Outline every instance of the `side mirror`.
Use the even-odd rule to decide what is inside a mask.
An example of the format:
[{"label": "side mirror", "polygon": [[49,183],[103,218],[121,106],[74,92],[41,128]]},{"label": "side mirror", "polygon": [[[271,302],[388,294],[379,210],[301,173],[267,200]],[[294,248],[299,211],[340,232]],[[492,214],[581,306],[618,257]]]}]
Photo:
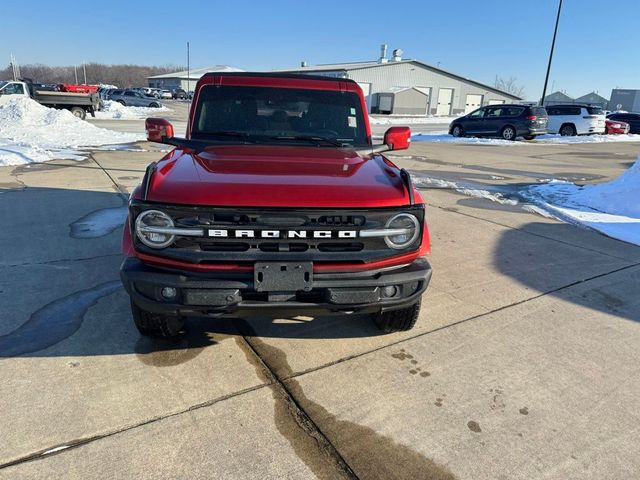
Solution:
[{"label": "side mirror", "polygon": [[147,118],[145,122],[145,127],[148,141],[150,142],[163,143],[163,138],[170,138],[174,137],[174,130],[172,124],[168,120],[159,118]]},{"label": "side mirror", "polygon": [[389,148],[389,150],[403,150],[409,148],[410,144],[411,131],[409,127],[390,127],[385,133],[384,138],[384,142]]}]

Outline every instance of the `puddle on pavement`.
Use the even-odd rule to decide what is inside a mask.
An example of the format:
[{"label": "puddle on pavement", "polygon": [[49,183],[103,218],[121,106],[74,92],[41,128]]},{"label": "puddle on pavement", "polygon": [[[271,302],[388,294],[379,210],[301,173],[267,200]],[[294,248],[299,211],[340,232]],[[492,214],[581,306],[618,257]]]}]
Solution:
[{"label": "puddle on pavement", "polygon": [[69,225],[71,238],[86,239],[97,238],[108,235],[115,230],[121,228],[126,220],[128,211],[127,206],[99,209],[88,214]]},{"label": "puddle on pavement", "polygon": [[[450,472],[408,446],[400,444],[368,427],[344,420],[340,420],[323,407],[307,398],[298,382],[292,378],[293,373],[283,351],[262,341],[255,333],[247,322],[241,322],[240,326],[242,334],[272,371],[283,381],[295,401],[308,415],[329,440],[359,479],[420,479],[449,480],[455,478]],[[291,399],[275,385],[272,388],[275,401],[275,422],[280,433],[287,439],[298,455],[317,476],[322,479],[353,478],[347,466],[341,466],[339,462],[312,437],[314,429],[310,427],[305,428],[305,418],[300,416],[297,406],[291,403]],[[264,375],[264,369],[261,365],[262,374]]]},{"label": "puddle on pavement", "polygon": [[0,357],[12,357],[28,353],[40,351],[58,343],[74,334],[81,326],[85,314],[90,307],[94,305],[102,298],[113,293],[122,287],[121,282],[117,280],[103,283],[92,288],[80,291],[56,300],[46,305],[31,315],[30,319],[13,331],[0,337]]}]

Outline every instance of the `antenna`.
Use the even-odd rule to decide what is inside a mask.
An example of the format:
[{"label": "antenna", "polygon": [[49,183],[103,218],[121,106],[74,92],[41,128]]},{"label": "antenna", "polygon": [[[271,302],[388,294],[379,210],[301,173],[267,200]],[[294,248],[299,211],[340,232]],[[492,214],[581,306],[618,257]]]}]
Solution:
[{"label": "antenna", "polygon": [[[187,98],[189,97],[188,92],[191,90],[190,85],[190,44],[187,40]],[[191,103],[190,99],[188,103]]]}]

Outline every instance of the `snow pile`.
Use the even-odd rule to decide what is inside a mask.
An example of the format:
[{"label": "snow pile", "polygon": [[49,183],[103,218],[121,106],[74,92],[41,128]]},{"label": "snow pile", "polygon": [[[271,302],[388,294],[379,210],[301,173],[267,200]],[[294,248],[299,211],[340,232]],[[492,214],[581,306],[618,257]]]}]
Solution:
[{"label": "snow pile", "polygon": [[382,115],[378,116],[372,115],[369,118],[371,125],[401,125],[424,124],[450,124],[455,119],[460,117],[454,116],[432,116],[428,115],[414,116],[398,116]]},{"label": "snow pile", "polygon": [[521,193],[522,197],[556,217],[567,222],[580,224],[597,230],[608,236],[640,245],[640,157],[632,167],[615,180],[601,184],[580,186],[570,183],[554,181],[547,184],[531,186]]},{"label": "snow pile", "polygon": [[537,136],[534,140],[528,141],[512,141],[495,138],[463,137],[455,137],[443,131],[425,133],[417,132],[412,135],[411,140],[417,142],[451,143],[460,144],[480,144],[510,146],[529,145],[562,144],[603,143],[612,142],[640,142],[640,135],[636,134],[616,135],[606,135],[602,134],[573,136],[565,136],[548,134]]},{"label": "snow pile", "polygon": [[160,112],[167,112],[171,110],[164,106],[158,108],[125,106],[115,101],[106,100],[102,109],[98,112],[96,112],[96,118],[101,119],[134,119],[143,119],[155,115]]},{"label": "snow pile", "polygon": [[97,127],[76,117],[67,110],[59,110],[45,107],[31,99],[22,97],[0,105],[0,166],[21,164],[65,158],[70,159],[83,159],[81,148],[105,145],[128,143],[144,140],[144,135],[138,134],[117,132]]},{"label": "snow pile", "polygon": [[412,175],[412,180],[415,186],[420,187],[428,186],[436,188],[449,189],[455,190],[465,195],[474,197],[483,198],[506,205],[518,205],[518,200],[506,197],[505,195],[494,188],[480,188],[470,185],[462,185],[448,180]]}]

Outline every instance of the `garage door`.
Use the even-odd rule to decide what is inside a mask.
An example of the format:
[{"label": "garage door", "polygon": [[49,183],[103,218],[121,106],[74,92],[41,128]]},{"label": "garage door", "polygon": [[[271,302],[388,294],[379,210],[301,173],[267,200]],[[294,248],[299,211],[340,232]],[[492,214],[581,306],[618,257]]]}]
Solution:
[{"label": "garage door", "polygon": [[465,113],[469,113],[479,108],[482,104],[483,95],[477,94],[467,94],[466,99],[465,109]]},{"label": "garage door", "polygon": [[451,108],[453,93],[453,89],[440,89],[438,95],[438,100],[436,112],[436,115],[449,115],[451,112]]}]

